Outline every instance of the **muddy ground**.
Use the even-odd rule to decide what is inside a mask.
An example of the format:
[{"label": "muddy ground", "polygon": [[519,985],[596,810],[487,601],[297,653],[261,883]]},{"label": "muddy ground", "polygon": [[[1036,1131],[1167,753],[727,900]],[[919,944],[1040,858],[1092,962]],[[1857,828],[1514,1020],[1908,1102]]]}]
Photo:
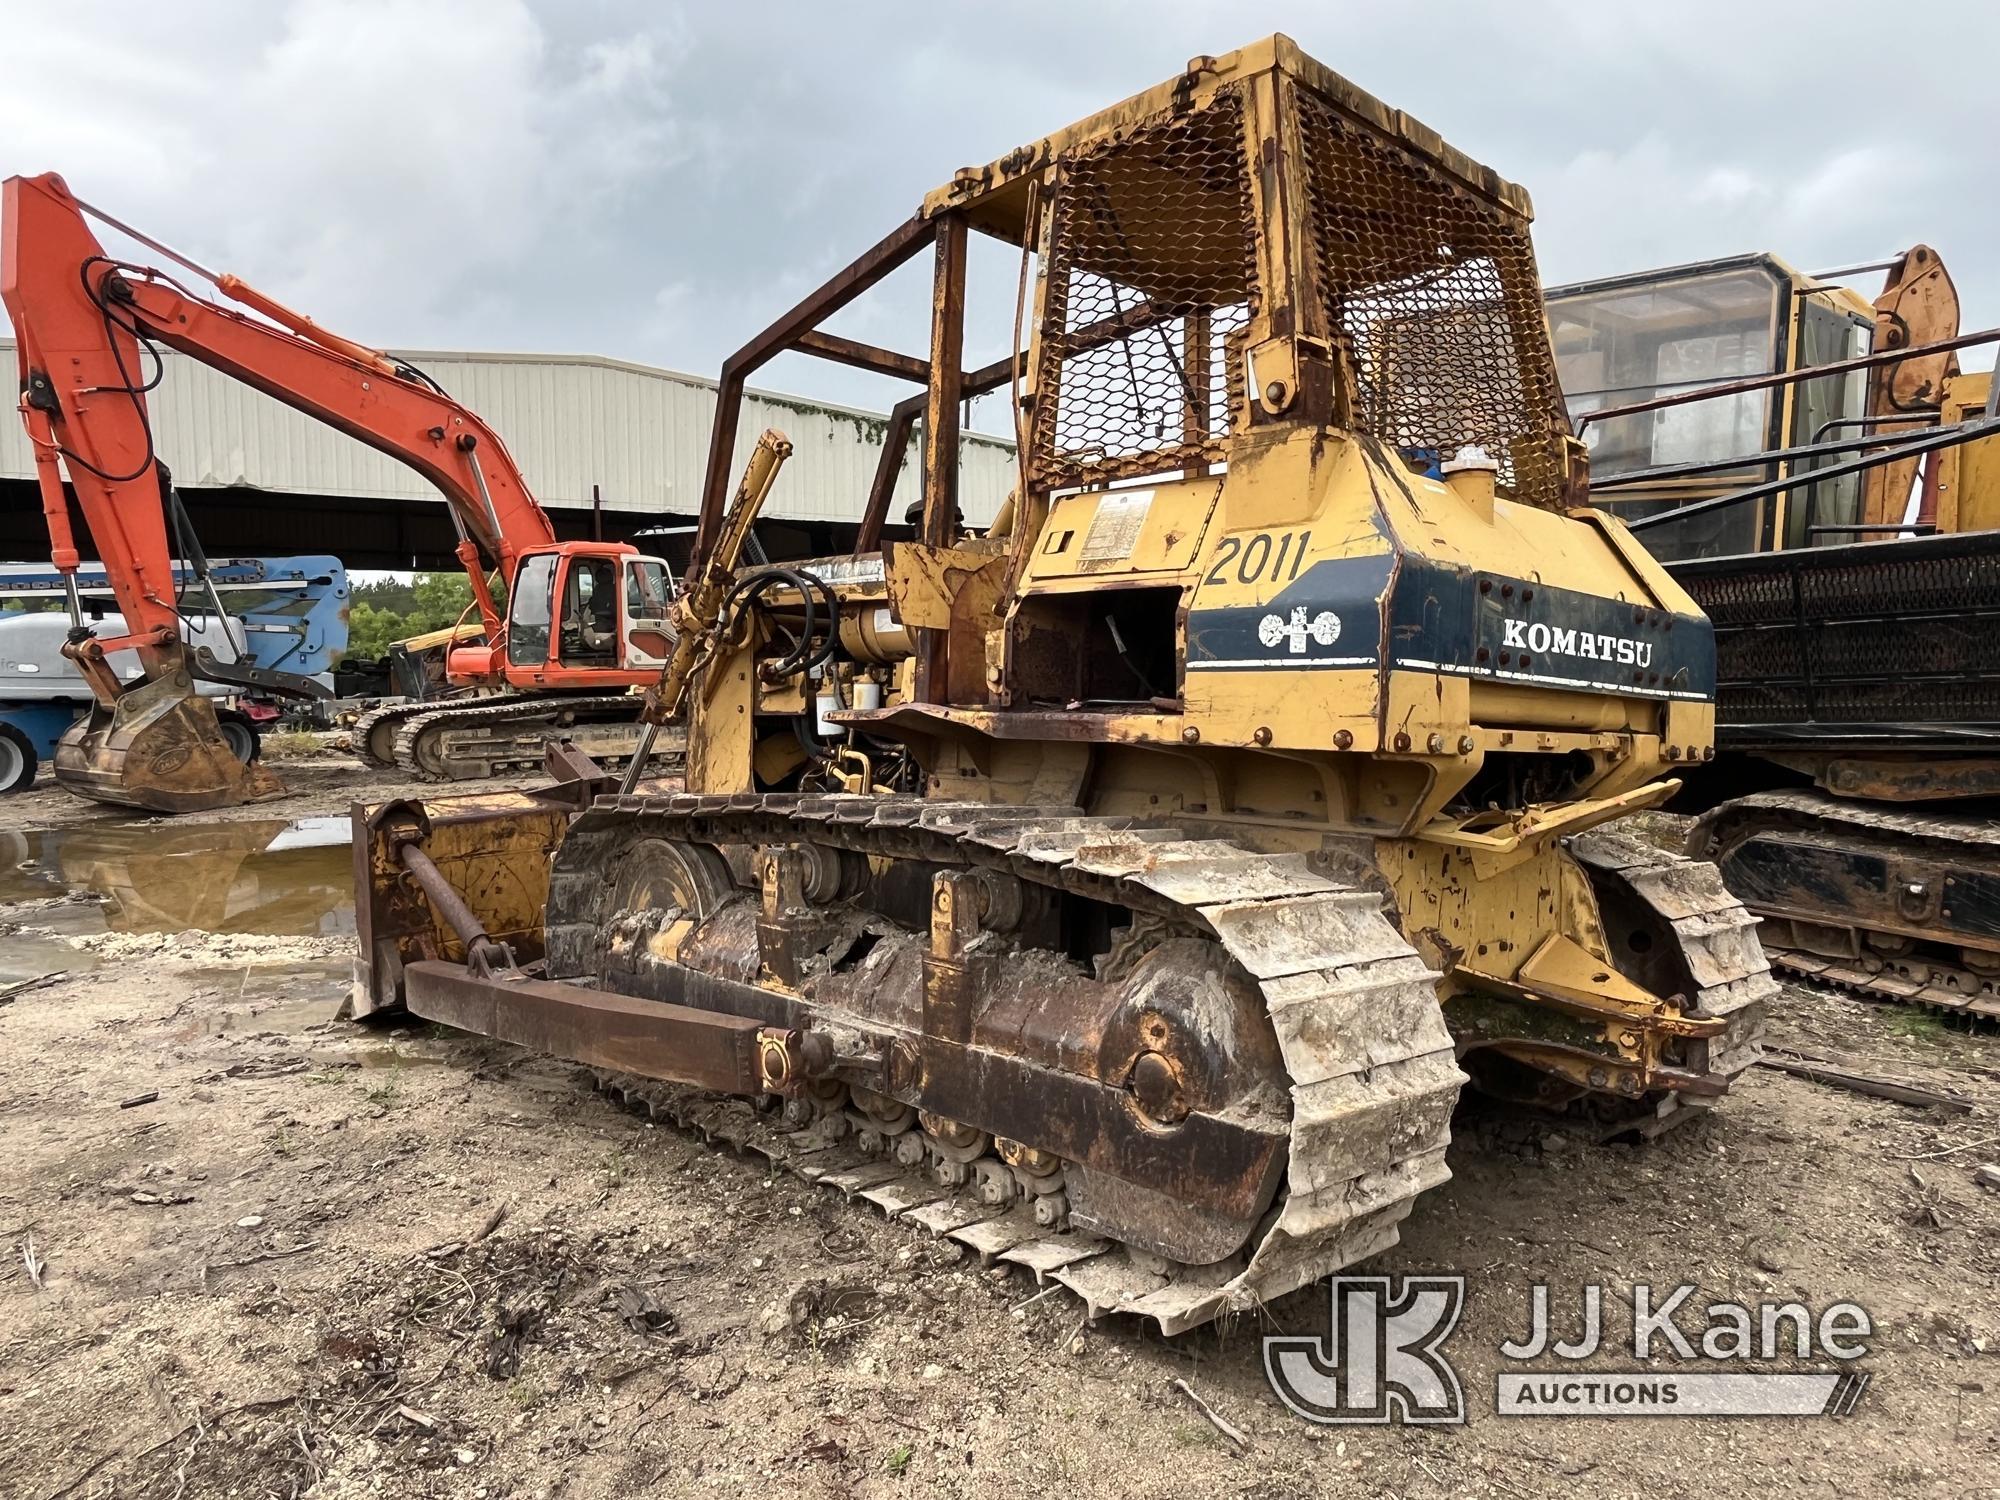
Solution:
[{"label": "muddy ground", "polygon": [[[1973,1174],[2000,1153],[2000,1036],[1792,987],[1772,1018],[1776,1038],[1869,1071],[1952,1088],[1976,1103],[1971,1115],[1888,1103],[1758,1068],[1711,1117],[1653,1146],[1583,1146],[1559,1132],[1474,1110],[1459,1122],[1451,1183],[1423,1199],[1379,1271],[1465,1271],[1467,1313],[1447,1346],[1469,1392],[1469,1425],[1435,1429],[1314,1428],[1280,1406],[1262,1376],[1259,1334],[1325,1330],[1323,1290],[1282,1298],[1260,1319],[1164,1341],[1127,1322],[1088,1326],[1067,1292],[1039,1295],[1025,1272],[988,1272],[950,1247],[613,1106],[557,1063],[426,1027],[362,1030],[333,1018],[345,981],[344,851],[272,820],[341,812],[359,774],[307,762],[291,803],[246,810],[236,833],[138,824],[38,794],[6,804],[10,864],[0,872],[0,974],[70,973],[0,1005],[0,1496],[619,1496],[764,1490],[825,1495],[1463,1496],[2000,1493],[2000,1195]],[[1865,1398],[1844,1420],[1518,1419],[1493,1415],[1498,1343],[1523,1330],[1529,1285],[1555,1285],[1563,1332],[1588,1281],[1616,1308],[1634,1281],[1699,1284],[1694,1300],[1855,1300],[1874,1316]],[[1239,1448],[1193,1406],[1181,1380],[1244,1436]],[[1616,1315],[1602,1368],[1634,1367]]]},{"label": "muddy ground", "polygon": [[[286,819],[319,814],[344,813],[353,800],[373,801],[436,792],[435,784],[406,779],[395,773],[367,770],[346,751],[329,748],[300,756],[268,757],[266,762],[285,785],[285,794],[273,799],[201,815],[202,823]],[[46,765],[32,789],[0,798],[0,833],[33,831],[81,826],[130,826],[138,822],[162,827],[174,820],[148,818],[71,795],[57,787]]]}]

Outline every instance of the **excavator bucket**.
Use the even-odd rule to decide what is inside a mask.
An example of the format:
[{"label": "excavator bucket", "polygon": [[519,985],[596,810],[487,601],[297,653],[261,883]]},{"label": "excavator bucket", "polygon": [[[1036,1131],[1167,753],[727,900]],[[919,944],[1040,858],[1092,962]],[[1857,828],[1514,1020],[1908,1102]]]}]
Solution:
[{"label": "excavator bucket", "polygon": [[186,674],[176,673],[124,690],[110,709],[98,704],[60,739],[55,756],[55,779],[69,791],[92,800],[164,813],[199,812],[282,796],[285,788],[275,775],[257,763],[240,763],[223,737],[211,702],[193,692]]}]

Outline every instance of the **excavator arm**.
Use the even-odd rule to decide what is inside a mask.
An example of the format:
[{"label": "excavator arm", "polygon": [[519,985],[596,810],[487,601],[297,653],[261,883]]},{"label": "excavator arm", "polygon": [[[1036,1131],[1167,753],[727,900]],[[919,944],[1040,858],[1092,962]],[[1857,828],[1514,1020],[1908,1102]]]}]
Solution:
[{"label": "excavator arm", "polygon": [[[21,413],[31,439],[55,567],[67,574],[79,565],[64,485],[66,477],[113,586],[129,635],[94,639],[78,619],[68,651],[93,687],[99,710],[80,725],[68,764],[59,750],[58,777],[87,796],[169,811],[226,805],[252,797],[191,686],[188,658],[180,638],[173,566],[171,477],[155,450],[147,394],[159,380],[158,344],[201,361],[395,458],[426,477],[444,494],[488,642],[498,643],[505,621],[484,577],[489,562],[510,586],[520,555],[556,544],[553,528],[495,431],[420,373],[383,353],[335,336],[229,275],[218,276],[111,220],[271,322],[200,297],[163,272],[110,258],[86,221],[93,214],[55,174],[7,179],[0,194],[0,292],[19,339]],[[144,671],[139,683],[122,686],[102,661],[106,651],[136,648]]]},{"label": "excavator arm", "polygon": [[90,212],[55,174],[6,180],[1,208],[0,291],[19,336],[23,415],[33,438],[58,567],[72,551],[56,462],[60,459],[116,585],[121,608],[139,635],[173,626],[165,510],[148,412],[141,344],[157,343],[189,355],[387,454],[430,479],[447,501],[489,636],[503,623],[482,578],[488,561],[511,583],[515,560],[522,552],[555,544],[555,533],[496,432],[416,371],[377,351],[330,334],[234,277],[203,272],[226,295],[284,326],[279,328],[196,295],[163,273],[109,258],[85,220]]},{"label": "excavator arm", "polygon": [[[1902,253],[1888,270],[1884,291],[1875,301],[1874,353],[1900,349],[1927,350],[1955,339],[1960,331],[1960,303],[1952,278],[1936,251],[1921,243]],[[1865,415],[1882,432],[1910,431],[1908,424],[1934,418],[1943,403],[1946,384],[1960,369],[1955,350],[1925,352],[1869,372]],[[1862,478],[1862,523],[1875,527],[1891,527],[1903,521],[1912,485],[1922,463],[1924,476],[1918,519],[1927,522],[1936,518],[1938,459],[1913,457],[1871,467]]]}]

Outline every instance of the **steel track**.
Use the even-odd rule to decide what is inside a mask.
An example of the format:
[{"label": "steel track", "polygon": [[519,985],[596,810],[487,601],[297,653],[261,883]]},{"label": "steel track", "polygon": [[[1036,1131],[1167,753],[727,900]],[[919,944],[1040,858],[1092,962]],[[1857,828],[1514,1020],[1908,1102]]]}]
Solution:
[{"label": "steel track", "polygon": [[[603,924],[593,901],[621,847],[640,837],[719,845],[814,841],[886,858],[996,868],[1073,895],[1124,906],[1218,941],[1260,986],[1288,1074],[1291,1109],[1286,1186],[1247,1251],[1210,1266],[1180,1265],[1065,1226],[1032,1207],[990,1203],[948,1184],[955,1173],[891,1158],[873,1117],[842,1109],[802,1129],[739,1102],[628,1076],[602,1075],[603,1086],[635,1105],[971,1248],[985,1260],[1020,1264],[1076,1293],[1091,1318],[1119,1312],[1150,1320],[1170,1334],[1255,1306],[1395,1245],[1416,1196],[1446,1180],[1450,1114],[1463,1081],[1436,996],[1437,977],[1382,912],[1380,896],[1326,877],[1305,856],[1264,854],[1223,839],[1192,839],[1171,825],[1078,816],[1074,810],[924,802],[916,798],[688,797],[603,800],[573,828],[553,876],[549,909],[552,951],[588,952]],[[1747,911],[1723,890],[1712,869],[1630,841],[1594,839],[1577,851],[1594,879],[1622,883],[1674,933],[1700,992],[1689,998],[1731,1022],[1694,1065],[1733,1078],[1753,1061],[1770,983]],[[1652,1135],[1696,1113],[1679,1094],[1661,1095],[1620,1128]]]},{"label": "steel track", "polygon": [[[623,693],[582,697],[545,697],[522,694],[469,706],[444,705],[414,714],[400,722],[395,741],[394,766],[414,779],[433,781],[472,779],[509,770],[538,770],[547,739],[573,729],[584,730],[608,724],[630,723],[637,738],[639,698]],[[447,765],[474,760],[487,768],[460,778],[433,768],[433,761]],[[630,756],[591,751],[593,758],[608,771],[622,766]],[[668,760],[680,753],[680,746],[662,740],[651,759]],[[497,734],[522,739],[514,746],[479,737]],[[472,740],[474,748],[452,751],[453,739]],[[556,718],[569,718],[569,725],[556,725]],[[510,721],[519,725],[509,736]]]},{"label": "steel track", "polygon": [[[1816,790],[1760,792],[1727,802],[1699,820],[1689,847],[1699,855],[1725,857],[1738,843],[1769,831],[1856,837],[1880,849],[1884,858],[1925,854],[1941,860],[1954,859],[1972,867],[1991,860],[2000,843],[2000,818],[1848,800]],[[1766,917],[1847,930],[1860,956],[1832,956],[1767,940],[1766,947],[1774,965],[1789,973],[1869,999],[1924,1007],[1944,1013],[2000,1020],[2000,971],[1983,973],[1932,950],[1963,947],[1944,933],[1923,949],[1907,952],[1869,951],[1868,936],[1908,943],[1909,934],[1871,926],[1851,910],[1830,907],[1814,912],[1774,908],[1761,910]]]}]

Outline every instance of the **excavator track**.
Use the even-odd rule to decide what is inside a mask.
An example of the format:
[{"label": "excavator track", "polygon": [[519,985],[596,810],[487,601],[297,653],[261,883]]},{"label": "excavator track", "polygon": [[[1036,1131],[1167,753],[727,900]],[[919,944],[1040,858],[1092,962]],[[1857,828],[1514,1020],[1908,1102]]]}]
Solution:
[{"label": "excavator track", "polygon": [[1689,836],[1689,853],[1714,862],[1763,921],[1762,942],[1776,967],[1865,998],[1922,1006],[1940,1012],[2000,1021],[2000,818],[1846,800],[1826,793],[1800,790],[1759,793],[1732,800],[1700,818]]},{"label": "excavator track", "polygon": [[350,740],[354,752],[364,765],[377,770],[396,769],[395,738],[402,722],[417,715],[436,710],[435,703],[410,702],[386,705],[362,715],[355,722],[350,732]]},{"label": "excavator track", "polygon": [[[396,720],[393,755],[394,767],[415,778],[432,781],[466,780],[540,767],[549,738],[568,738],[607,771],[628,763],[644,730],[638,719],[639,700],[628,693],[573,697],[544,697],[521,694],[469,704],[435,706]],[[651,758],[670,771],[680,765],[684,747],[677,729],[657,742]],[[361,744],[364,721],[356,726],[356,744]]]},{"label": "excavator track", "polygon": [[[552,876],[549,910],[550,974],[620,988],[615,935],[646,915],[603,909],[611,874],[642,840],[662,840],[718,848],[818,844],[941,870],[981,867],[1135,913],[1134,928],[1217,941],[1258,987],[1282,1058],[1288,1107],[1285,1184],[1245,1248],[1219,1262],[1191,1265],[1122,1243],[1089,1218],[1087,1186],[1070,1163],[1033,1178],[988,1147],[974,1159],[952,1157],[950,1122],[883,1121],[882,1101],[843,1092],[768,1109],[626,1074],[598,1072],[599,1086],[652,1115],[763,1158],[808,1180],[1075,1292],[1091,1317],[1130,1313],[1171,1334],[1244,1310],[1394,1246],[1416,1196],[1446,1180],[1451,1115],[1463,1082],[1431,970],[1384,914],[1381,895],[1329,877],[1307,855],[1270,854],[1139,819],[1082,817],[1074,810],[877,797],[689,796],[602,799],[571,828]],[[1680,954],[1703,1006],[1731,1022],[1690,1064],[1731,1079],[1754,1060],[1770,978],[1754,944],[1754,922],[1704,866],[1632,841],[1591,837],[1577,851],[1593,879],[1610,887]],[[1655,1134],[1697,1113],[1676,1093],[1628,1102],[1620,1133]]]}]

